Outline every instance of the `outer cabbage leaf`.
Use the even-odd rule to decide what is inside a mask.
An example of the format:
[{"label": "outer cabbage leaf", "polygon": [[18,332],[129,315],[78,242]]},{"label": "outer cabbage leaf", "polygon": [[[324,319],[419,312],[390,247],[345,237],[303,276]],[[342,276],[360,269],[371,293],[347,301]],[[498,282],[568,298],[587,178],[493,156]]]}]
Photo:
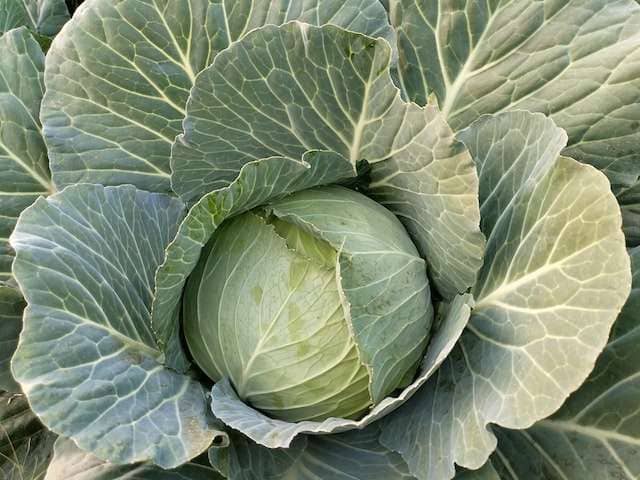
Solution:
[{"label": "outer cabbage leaf", "polygon": [[499,475],[490,459],[480,469],[474,470],[466,470],[462,469],[455,477],[455,480],[500,480],[504,478]]},{"label": "outer cabbage leaf", "polygon": [[52,189],[47,163],[47,153],[41,134],[38,118],[44,86],[43,82],[44,56],[39,46],[26,29],[22,28],[5,33],[0,40],[0,133],[0,202],[0,281],[10,279],[13,255],[8,242],[8,238],[21,211],[32,203],[39,196],[49,193]]},{"label": "outer cabbage leaf", "polygon": [[230,480],[294,480],[413,480],[407,469],[406,465],[399,455],[384,448],[378,442],[379,429],[374,425],[364,430],[319,437],[301,437],[289,449],[269,449],[256,444],[242,436],[234,435],[229,449],[210,449],[210,457],[213,465],[224,472]]},{"label": "outer cabbage leaf", "polygon": [[95,185],[77,185],[47,199],[40,199],[23,213],[11,237],[11,242],[16,251],[14,274],[29,304],[24,315],[24,325],[17,351],[12,360],[13,372],[28,397],[33,410],[51,430],[73,439],[80,447],[114,463],[131,463],[150,460],[166,469],[179,465],[205,450],[218,432],[210,425],[204,389],[200,384],[163,366],[163,354],[156,345],[150,322],[150,313],[155,271],[164,258],[164,249],[175,233],[183,213],[183,203],[164,195],[141,192],[130,186],[107,188]]},{"label": "outer cabbage leaf", "polygon": [[427,103],[430,94],[434,94],[451,126],[456,130],[467,126],[482,114],[518,109],[545,113],[568,132],[569,142],[564,154],[597,167],[607,174],[616,192],[635,183],[640,175],[640,157],[637,146],[640,140],[640,6],[632,0],[540,0],[474,1],[396,0],[393,4],[391,19],[398,32],[400,56],[400,80],[409,98],[421,104]]},{"label": "outer cabbage leaf", "polygon": [[406,148],[404,152],[371,166],[370,178],[371,182],[366,189],[368,195],[388,208],[402,221],[423,257],[429,260],[428,267],[431,278],[445,297],[450,298],[457,293],[463,292],[474,283],[484,255],[485,240],[478,228],[478,178],[474,163],[465,146],[455,139],[452,131],[435,107],[425,107],[428,122],[424,133]]},{"label": "outer cabbage leaf", "polygon": [[633,247],[640,246],[640,178],[633,186],[620,192],[617,197],[621,207],[623,218],[623,225],[628,247]]},{"label": "outer cabbage leaf", "polygon": [[486,262],[473,289],[476,304],[466,330],[457,346],[432,379],[401,409],[383,419],[382,444],[403,454],[413,474],[420,478],[438,479],[454,477],[454,463],[470,469],[481,468],[496,445],[496,439],[487,428],[487,424],[494,423],[510,428],[524,428],[554,412],[587,377],[604,346],[610,329],[628,294],[630,285],[629,260],[624,247],[620,211],[605,176],[592,167],[558,155],[562,147],[562,135],[552,122],[534,114],[516,112],[481,119],[461,135],[479,165],[481,209],[490,201],[489,214],[482,227],[488,238]]},{"label": "outer cabbage leaf", "polygon": [[203,463],[191,462],[186,463],[173,470],[164,470],[151,464],[116,465],[105,462],[90,454],[79,449],[72,440],[60,437],[55,443],[53,456],[44,480],[112,480],[117,479],[138,480],[223,480],[221,476],[210,466]]},{"label": "outer cabbage leaf", "polygon": [[227,380],[213,386],[212,399],[212,407],[217,417],[236,430],[240,431],[258,443],[271,448],[279,448],[295,446],[294,439],[302,434],[324,434],[364,428],[398,408],[416,393],[420,388],[434,373],[449,354],[458,340],[469,318],[473,301],[470,295],[463,295],[456,298],[442,313],[439,323],[439,327],[433,334],[420,368],[417,378],[397,396],[390,396],[383,400],[360,420],[348,420],[336,418],[330,418],[322,422],[305,421],[296,423],[290,423],[270,418],[241,401]]},{"label": "outer cabbage leaf", "polygon": [[45,429],[30,408],[25,396],[1,392],[0,397],[0,477],[7,479],[41,480],[44,476],[51,457],[55,435]]},{"label": "outer cabbage leaf", "polygon": [[22,315],[25,304],[24,300],[18,289],[4,283],[0,283],[0,390],[11,392],[20,392],[20,387],[13,377],[11,373],[10,361],[17,345],[19,336],[22,328]]},{"label": "outer cabbage leaf", "polygon": [[377,0],[281,0],[256,2],[243,0],[87,0],[55,40],[47,57],[46,92],[42,121],[52,160],[51,167],[55,184],[59,187],[82,182],[110,185],[133,184],[145,190],[169,192],[169,163],[172,141],[182,130],[182,122],[189,93],[198,72],[208,66],[217,54],[250,30],[268,23],[281,23],[296,19],[312,23],[329,22],[373,35],[389,35],[390,29],[386,13]]},{"label": "outer cabbage leaf", "polygon": [[175,367],[184,367],[185,362],[180,353],[180,331],[178,317],[178,308],[186,280],[196,266],[202,250],[220,224],[226,219],[259,206],[271,199],[318,185],[329,184],[354,177],[356,172],[352,164],[334,153],[313,151],[307,153],[301,161],[275,157],[253,162],[244,166],[237,178],[230,186],[209,193],[193,206],[180,226],[175,238],[167,248],[166,256],[156,275],[156,289],[152,311],[152,322],[159,344],[167,353],[169,358],[177,358]]},{"label": "outer cabbage leaf", "polygon": [[640,476],[640,460],[637,455],[640,444],[640,412],[638,408],[638,398],[640,394],[640,364],[638,346],[640,339],[640,249],[636,248],[632,253],[633,275],[633,290],[613,329],[609,342],[589,378],[568,400],[557,413],[526,430],[518,431],[497,428],[498,448],[492,459],[502,478],[516,480],[520,479],[543,478],[551,480],[573,478],[623,479],[634,480]]},{"label": "outer cabbage leaf", "polygon": [[9,31],[0,37],[0,124],[0,219],[0,343],[2,350],[0,357],[0,389],[17,393],[21,389],[11,375],[9,362],[16,346],[21,327],[21,316],[23,305],[20,294],[4,282],[11,282],[11,268],[14,252],[7,241],[22,210],[40,196],[51,192],[52,186],[49,176],[47,153],[41,134],[38,117],[44,88],[43,81],[44,56],[39,46],[25,27]]},{"label": "outer cabbage leaf", "polygon": [[56,35],[69,18],[69,13],[66,4],[64,0],[0,0],[0,35],[14,28],[23,26],[27,27],[32,31],[43,36],[52,37]]},{"label": "outer cabbage leaf", "polygon": [[[425,210],[418,221],[438,242],[421,243],[437,287],[449,298],[471,286],[481,262],[483,240],[478,227],[477,182],[474,166],[463,147],[454,141],[435,108],[422,109],[401,99],[390,75],[391,48],[384,39],[377,40],[332,26],[315,27],[293,21],[281,27],[269,26],[256,30],[217,56],[213,64],[198,77],[190,98],[184,123],[185,134],[176,139],[172,154],[172,187],[187,202],[193,202],[211,190],[229,185],[245,163],[274,155],[297,160],[310,149],[329,150],[338,153],[355,164],[363,159],[373,164],[393,157],[394,163],[421,170],[419,182],[409,194],[433,197],[433,206]],[[409,220],[409,230],[416,229],[415,220]],[[454,173],[446,169],[454,162],[457,166]],[[378,178],[382,186],[394,180]],[[459,249],[451,249],[450,244],[461,245]]]}]

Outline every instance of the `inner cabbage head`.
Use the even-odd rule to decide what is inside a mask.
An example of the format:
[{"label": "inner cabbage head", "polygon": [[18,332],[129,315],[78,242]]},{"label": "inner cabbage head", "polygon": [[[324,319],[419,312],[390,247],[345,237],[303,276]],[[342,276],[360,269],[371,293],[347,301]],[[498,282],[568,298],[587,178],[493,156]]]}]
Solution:
[{"label": "inner cabbage head", "polygon": [[[351,323],[350,306],[341,284],[339,260],[342,250],[322,238],[312,225],[302,227],[265,210],[256,210],[236,217],[224,223],[206,247],[186,287],[183,306],[185,336],[195,361],[212,380],[218,381],[225,377],[229,378],[241,399],[271,417],[292,422],[307,420],[320,421],[330,417],[360,418],[374,403],[371,391],[372,369],[364,362]],[[396,388],[414,375],[416,364],[402,372],[394,384]],[[426,282],[426,273],[417,282]],[[375,215],[366,221],[376,222]],[[425,343],[429,331],[424,329]]]}]

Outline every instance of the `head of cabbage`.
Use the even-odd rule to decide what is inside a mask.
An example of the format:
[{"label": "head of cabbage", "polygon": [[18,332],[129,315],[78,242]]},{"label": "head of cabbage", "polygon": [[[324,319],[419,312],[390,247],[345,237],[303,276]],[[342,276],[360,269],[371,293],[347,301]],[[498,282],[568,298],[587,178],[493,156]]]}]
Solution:
[{"label": "head of cabbage", "polygon": [[[425,264],[402,225],[392,213],[360,193],[341,187],[323,187],[294,194],[261,210],[250,211],[225,222],[210,240],[186,286],[183,302],[183,323],[187,342],[197,364],[216,382],[228,377],[241,399],[272,417],[292,422],[304,420],[323,420],[330,417],[358,418],[374,404],[374,392],[381,399],[412,380],[428,339],[432,313]],[[364,332],[356,327],[373,320],[379,311],[378,305],[394,305],[393,313],[369,325],[370,330],[380,323],[380,332],[391,332],[383,364],[392,366],[374,369],[365,361],[372,353],[366,343],[375,332]],[[372,300],[366,308],[352,309],[350,297],[366,295]],[[403,270],[394,276],[395,289],[383,288],[389,280],[390,259]],[[349,278],[345,278],[341,263],[346,265]],[[384,321],[392,328],[381,328]]]},{"label": "head of cabbage", "polygon": [[501,2],[404,0],[86,0],[70,20],[64,0],[0,0],[0,346],[0,476],[88,479],[121,477],[256,480],[275,478],[303,480],[446,480],[462,475],[515,478],[635,478],[637,470],[638,418],[640,211],[640,5],[632,0],[510,0]]}]

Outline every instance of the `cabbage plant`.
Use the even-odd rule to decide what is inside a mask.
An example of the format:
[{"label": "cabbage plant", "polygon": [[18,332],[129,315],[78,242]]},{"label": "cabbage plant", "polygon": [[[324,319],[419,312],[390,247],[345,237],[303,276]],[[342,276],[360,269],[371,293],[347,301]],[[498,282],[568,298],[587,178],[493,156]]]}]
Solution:
[{"label": "cabbage plant", "polygon": [[0,343],[0,470],[8,478],[87,479],[382,479],[386,480],[639,478],[640,472],[640,356],[640,6],[632,0],[388,0],[86,0],[72,16],[62,0],[0,0]]}]

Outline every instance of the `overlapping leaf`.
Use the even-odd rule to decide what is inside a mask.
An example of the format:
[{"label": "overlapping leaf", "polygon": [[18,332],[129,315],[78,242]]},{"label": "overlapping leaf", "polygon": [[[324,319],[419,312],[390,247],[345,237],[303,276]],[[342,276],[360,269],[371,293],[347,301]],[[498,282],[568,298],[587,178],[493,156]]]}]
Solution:
[{"label": "overlapping leaf", "polygon": [[632,253],[633,275],[633,290],[617,322],[607,345],[588,380],[575,392],[555,415],[523,431],[497,429],[498,449],[493,458],[502,478],[516,480],[534,478],[562,479],[586,478],[634,480],[640,476],[640,459],[637,452],[640,447],[640,413],[637,401],[640,395],[640,362],[638,358],[638,343],[640,339],[640,249],[636,248]]},{"label": "overlapping leaf", "polygon": [[391,210],[404,224],[423,257],[429,259],[428,266],[432,279],[442,294],[449,299],[458,293],[466,291],[475,281],[484,254],[485,240],[478,228],[480,218],[478,210],[478,180],[475,168],[467,149],[455,139],[452,131],[435,107],[425,107],[428,122],[424,133],[402,152],[385,161],[373,164],[371,168],[371,182],[367,187],[367,194]]},{"label": "overlapping leaf", "polygon": [[393,3],[391,17],[399,38],[401,82],[410,99],[425,105],[430,94],[435,94],[448,121],[456,130],[467,126],[481,114],[521,109],[545,113],[568,132],[569,140],[565,155],[594,165],[606,173],[615,191],[632,186],[640,175],[640,158],[637,147],[640,137],[640,6],[632,0],[512,0],[497,2],[466,0],[459,2],[436,2],[429,0],[399,0]]},{"label": "overlapping leaf", "polygon": [[359,420],[350,420],[330,418],[322,422],[307,421],[292,423],[272,419],[242,402],[227,380],[214,385],[212,395],[212,407],[217,417],[236,430],[240,431],[258,443],[272,448],[295,447],[294,439],[302,434],[333,434],[344,431],[364,428],[398,408],[420,389],[420,388],[434,373],[454,347],[468,321],[473,300],[470,295],[456,296],[439,321],[440,325],[433,335],[425,356],[421,364],[420,371],[415,381],[396,396],[387,397],[374,407],[369,413]]},{"label": "overlapping leaf", "polygon": [[139,480],[222,480],[222,478],[212,467],[205,464],[206,458],[201,462],[188,462],[173,470],[165,470],[151,464],[116,465],[105,462],[90,454],[79,449],[71,440],[59,437],[54,446],[54,454],[44,480],[112,480],[116,479]]},{"label": "overlapping leaf", "polygon": [[[243,165],[260,158],[279,156],[297,160],[310,149],[331,150],[355,163],[361,160],[377,163],[392,157],[397,170],[412,168],[421,169],[420,178],[411,184],[396,185],[392,176],[405,173],[386,171],[387,177],[378,179],[390,207],[400,190],[410,190],[406,195],[428,197],[432,200],[419,219],[409,219],[409,229],[428,229],[430,242],[421,242],[437,286],[448,298],[471,287],[482,253],[482,238],[478,228],[477,181],[473,165],[463,147],[455,141],[434,108],[423,109],[402,101],[390,75],[391,48],[385,40],[377,40],[330,26],[316,27],[294,22],[281,27],[268,26],[253,32],[216,57],[213,64],[199,76],[188,104],[184,135],[177,139],[172,152],[172,187],[189,203],[214,189],[224,186],[234,179]],[[453,162],[457,165],[454,171],[447,170]],[[461,245],[453,250],[449,245]]]},{"label": "overlapping leaf", "polygon": [[468,327],[457,346],[432,379],[401,409],[383,419],[382,444],[404,455],[413,474],[421,478],[453,478],[455,463],[473,470],[483,465],[496,444],[496,439],[485,427],[492,422],[510,428],[524,428],[554,412],[571,392],[584,381],[605,344],[610,329],[628,294],[630,285],[629,260],[625,250],[619,209],[605,177],[595,169],[558,155],[562,147],[562,135],[552,122],[534,114],[515,112],[481,119],[461,135],[479,165],[481,206],[491,205],[483,229],[488,238],[486,261],[473,292],[477,300]]},{"label": "overlapping leaf", "polygon": [[44,86],[43,82],[44,56],[39,46],[26,29],[22,28],[13,30],[0,37],[0,128],[0,200],[0,282],[10,279],[13,256],[7,240],[21,211],[28,206],[39,196],[49,194],[52,188],[47,165],[48,160],[45,146],[42,138],[38,119]]},{"label": "overlapping leaf", "polygon": [[37,197],[51,193],[52,187],[49,175],[47,153],[42,137],[38,118],[43,91],[44,56],[38,44],[25,27],[9,31],[0,37],[0,124],[0,220],[0,344],[2,348],[0,355],[0,389],[17,392],[21,389],[11,375],[9,362],[15,348],[21,327],[21,315],[24,304],[18,291],[5,282],[11,283],[11,267],[13,260],[13,251],[8,242],[9,237],[22,210],[31,204]]},{"label": "overlapping leaf", "polygon": [[406,465],[400,456],[382,447],[377,440],[379,431],[377,426],[373,425],[367,429],[321,437],[303,437],[298,440],[288,449],[271,449],[260,446],[245,438],[238,435],[233,435],[231,446],[227,449],[211,449],[210,456],[213,464],[226,473],[228,480],[265,480],[274,479],[321,480],[413,480],[407,469]]},{"label": "overlapping leaf", "polygon": [[77,185],[45,200],[41,199],[23,213],[10,240],[17,253],[14,268],[15,276],[28,301],[20,343],[12,361],[14,374],[28,397],[32,408],[50,429],[71,438],[82,448],[112,462],[129,463],[150,460],[165,468],[178,466],[206,449],[217,432],[209,423],[204,389],[200,384],[163,366],[163,355],[156,345],[150,322],[155,272],[164,257],[164,249],[177,230],[183,211],[182,203],[167,196],[139,191],[131,186],[105,188],[97,185]]},{"label": "overlapping leaf", "polygon": [[66,4],[64,0],[0,0],[0,35],[14,28],[25,26],[35,33],[48,37],[52,37],[58,33],[64,24],[69,18],[69,13]]},{"label": "overlapping leaf", "polygon": [[169,192],[169,162],[172,141],[181,131],[187,100],[196,75],[209,64],[220,51],[252,29],[267,24],[278,24],[296,19],[312,23],[331,23],[373,35],[389,36],[390,29],[384,8],[375,0],[284,0],[255,2],[244,0],[88,0],[79,9],[52,46],[47,58],[47,94],[44,101],[43,120],[47,142],[50,149],[54,182],[59,187],[81,182],[105,184],[134,184],[140,188],[153,191]]}]

